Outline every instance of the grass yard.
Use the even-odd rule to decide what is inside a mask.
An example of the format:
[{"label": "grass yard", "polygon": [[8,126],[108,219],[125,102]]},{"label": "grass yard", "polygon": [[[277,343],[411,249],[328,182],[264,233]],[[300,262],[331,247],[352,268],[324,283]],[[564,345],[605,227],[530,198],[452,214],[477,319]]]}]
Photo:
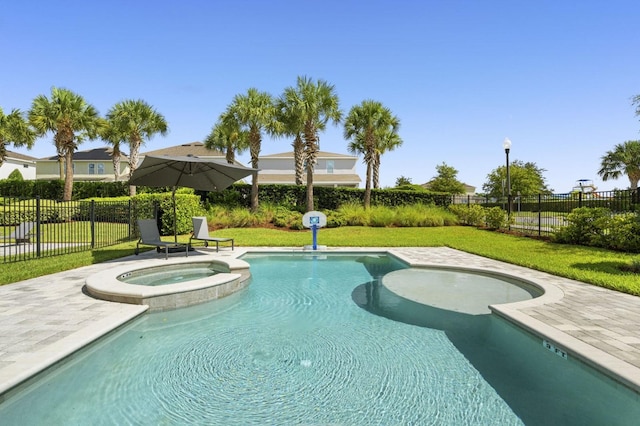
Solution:
[{"label": "grass yard", "polygon": [[[430,247],[445,246],[494,259],[640,296],[640,278],[637,274],[622,271],[623,267],[640,258],[638,254],[629,254],[594,248],[557,244],[534,239],[481,230],[471,227],[448,226],[444,227],[404,228],[342,227],[319,230],[318,244],[336,247]],[[102,249],[3,265],[0,275],[0,284],[6,284],[105,261],[133,254],[135,242],[129,242]],[[249,246],[298,247],[311,244],[311,231],[289,231],[266,228],[233,228],[212,232],[214,236],[234,238],[237,247]],[[181,235],[179,241],[187,243],[189,235]]]}]

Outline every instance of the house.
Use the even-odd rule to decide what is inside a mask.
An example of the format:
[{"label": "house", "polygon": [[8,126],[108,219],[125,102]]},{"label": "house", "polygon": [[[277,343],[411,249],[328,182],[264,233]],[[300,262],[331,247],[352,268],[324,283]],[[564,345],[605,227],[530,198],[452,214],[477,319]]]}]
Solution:
[{"label": "house", "polygon": [[[226,158],[225,153],[215,150],[209,149],[201,142],[196,142],[198,141],[164,148],[146,152],[140,154],[140,164],[146,155],[159,156],[192,156],[213,161],[226,162]],[[242,165],[239,161],[234,161],[234,165]]]},{"label": "house", "polygon": [[[81,151],[76,151],[73,155],[73,163],[74,181],[114,181],[115,178],[111,147],[104,147]],[[43,180],[51,180],[60,179],[60,167],[57,154],[56,156],[42,158],[36,160],[36,179]],[[121,153],[121,158],[119,174],[121,180],[126,180],[128,176],[128,158],[125,154]]]},{"label": "house", "polygon": [[[317,156],[317,162],[314,169],[313,180],[314,186],[351,187],[357,188],[362,180],[356,172],[357,156],[318,151]],[[259,165],[258,184],[295,184],[295,172],[294,153],[292,151],[283,153],[260,156],[258,160]],[[306,172],[303,175],[303,182],[306,183]]]},{"label": "house", "polygon": [[19,170],[24,180],[36,180],[36,158],[9,150],[7,150],[5,160],[0,166],[0,179],[6,179],[15,170]]}]

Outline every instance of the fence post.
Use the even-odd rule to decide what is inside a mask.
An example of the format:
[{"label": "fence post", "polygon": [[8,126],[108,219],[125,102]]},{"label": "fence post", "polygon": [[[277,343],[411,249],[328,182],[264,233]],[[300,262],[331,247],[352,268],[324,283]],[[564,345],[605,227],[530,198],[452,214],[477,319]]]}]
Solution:
[{"label": "fence post", "polygon": [[541,236],[541,208],[542,210],[541,203],[541,195],[539,192],[538,197],[538,236]]},{"label": "fence post", "polygon": [[90,203],[90,215],[91,245],[91,249],[95,248],[95,200],[91,200]]},{"label": "fence post", "polygon": [[40,251],[41,243],[41,210],[40,197],[38,194],[36,197],[36,257],[40,257],[41,253]]}]

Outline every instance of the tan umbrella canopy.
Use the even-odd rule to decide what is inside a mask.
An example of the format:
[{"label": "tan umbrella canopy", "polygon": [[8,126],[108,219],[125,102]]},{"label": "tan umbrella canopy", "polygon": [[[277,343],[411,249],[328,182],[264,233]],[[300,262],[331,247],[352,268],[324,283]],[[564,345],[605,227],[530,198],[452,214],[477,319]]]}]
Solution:
[{"label": "tan umbrella canopy", "polygon": [[176,239],[176,213],[175,192],[177,187],[186,187],[206,191],[221,191],[243,178],[258,172],[260,170],[189,156],[145,156],[144,160],[133,173],[129,185],[159,187],[173,187],[172,193],[174,216],[174,235]]}]

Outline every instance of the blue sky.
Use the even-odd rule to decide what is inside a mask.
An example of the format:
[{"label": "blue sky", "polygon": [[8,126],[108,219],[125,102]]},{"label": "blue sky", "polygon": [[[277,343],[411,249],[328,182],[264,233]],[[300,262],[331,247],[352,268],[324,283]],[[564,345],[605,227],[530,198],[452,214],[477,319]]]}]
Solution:
[{"label": "blue sky", "polygon": [[[145,142],[144,151],[205,139],[219,115],[236,95],[254,87],[278,96],[285,87],[294,85],[299,74],[334,84],[344,113],[366,98],[380,101],[401,119],[402,147],[381,157],[381,186],[392,186],[400,175],[422,184],[436,175],[436,166],[444,162],[458,170],[458,179],[480,190],[489,173],[506,162],[502,142],[505,137],[512,139],[511,159],[533,162],[545,170],[548,185],[557,192],[569,192],[577,179],[593,179],[600,190],[629,187],[627,178],[602,183],[597,174],[601,157],[620,142],[640,139],[640,119],[634,115],[631,97],[640,93],[640,33],[636,24],[640,16],[640,4],[637,0],[437,1],[316,1],[290,0],[188,1],[25,1],[4,3],[0,17],[0,105],[6,112],[16,107],[27,111],[37,94],[50,95],[51,86],[65,87],[83,96],[104,115],[118,100],[143,99],[155,107],[169,121],[170,134]],[[321,134],[321,150],[348,153],[340,125]],[[55,155],[51,134],[37,141],[33,150],[16,150],[37,157]],[[290,140],[263,138],[262,155],[290,151]],[[79,150],[105,146],[101,141],[82,143]],[[364,177],[365,168],[359,161],[358,172]],[[239,159],[248,164],[247,153]]]}]

